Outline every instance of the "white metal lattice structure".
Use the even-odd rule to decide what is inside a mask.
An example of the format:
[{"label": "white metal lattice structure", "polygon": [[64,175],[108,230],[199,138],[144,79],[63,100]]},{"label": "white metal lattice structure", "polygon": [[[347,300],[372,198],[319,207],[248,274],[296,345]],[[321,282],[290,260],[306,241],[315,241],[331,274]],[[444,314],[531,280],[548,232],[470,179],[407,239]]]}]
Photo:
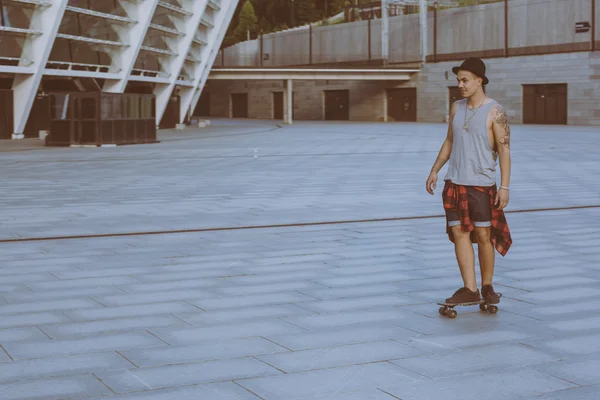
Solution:
[{"label": "white metal lattice structure", "polygon": [[212,66],[239,0],[107,0],[87,2],[72,0],[5,0],[15,7],[23,7],[23,15],[32,15],[28,25],[5,23],[0,26],[0,33],[13,35],[22,43],[21,54],[0,54],[0,73],[13,75],[14,128],[13,139],[22,138],[35,99],[45,79],[79,79],[102,80],[94,82],[105,92],[123,93],[132,85],[151,85],[156,96],[156,124],[160,123],[173,95],[182,96],[176,122],[182,123],[195,102],[195,95],[200,93]]},{"label": "white metal lattice structure", "polygon": [[[199,99],[213,64],[220,48],[212,46],[203,46],[201,54],[201,63],[198,64],[193,75],[195,77],[193,88],[188,88],[182,89],[181,96],[181,109],[180,120],[185,119],[185,113],[189,111],[193,112]],[[216,27],[211,29],[206,41],[210,43],[213,42],[221,43],[226,33],[229,22],[234,14],[237,2],[231,1],[226,4],[217,5],[214,1],[209,1],[209,8],[211,6],[216,14],[214,25]]]}]

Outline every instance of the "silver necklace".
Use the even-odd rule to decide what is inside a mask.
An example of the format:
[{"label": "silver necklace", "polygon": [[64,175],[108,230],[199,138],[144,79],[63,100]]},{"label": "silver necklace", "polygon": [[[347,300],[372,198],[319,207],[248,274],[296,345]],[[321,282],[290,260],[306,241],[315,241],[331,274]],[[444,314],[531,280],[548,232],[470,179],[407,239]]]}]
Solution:
[{"label": "silver necklace", "polygon": [[465,113],[463,129],[467,132],[469,132],[468,125],[468,124],[470,121],[476,114],[480,108],[483,104],[487,97],[486,95],[482,101],[480,105],[475,109],[475,111],[471,117],[467,120],[467,116],[468,104],[465,104]]}]

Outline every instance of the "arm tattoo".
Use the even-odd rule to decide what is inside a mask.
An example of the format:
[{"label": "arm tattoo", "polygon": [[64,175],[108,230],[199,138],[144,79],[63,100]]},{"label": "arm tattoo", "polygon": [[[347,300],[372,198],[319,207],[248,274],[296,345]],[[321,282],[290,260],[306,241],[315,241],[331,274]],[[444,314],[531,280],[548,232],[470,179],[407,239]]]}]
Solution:
[{"label": "arm tattoo", "polygon": [[495,121],[505,132],[505,136],[501,139],[501,143],[505,148],[510,149],[510,130],[506,113],[502,107],[498,105],[496,111]]}]

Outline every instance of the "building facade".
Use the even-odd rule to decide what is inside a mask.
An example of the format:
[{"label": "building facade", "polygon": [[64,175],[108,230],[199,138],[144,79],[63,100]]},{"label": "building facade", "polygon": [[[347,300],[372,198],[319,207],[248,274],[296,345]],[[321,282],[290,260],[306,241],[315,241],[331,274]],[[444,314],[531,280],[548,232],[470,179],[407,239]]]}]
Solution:
[{"label": "building facade", "polygon": [[[21,138],[25,136],[34,136],[52,120],[70,115],[62,103],[48,98],[48,93],[80,93],[93,92],[154,94],[153,104],[148,110],[159,126],[172,127],[184,121],[197,102],[239,0],[0,0],[0,100],[4,113],[0,113],[0,138]],[[145,110],[141,103],[125,106],[131,119]],[[87,103],[88,113],[94,112],[94,107]],[[103,112],[104,105],[97,104],[97,109]]]},{"label": "building facade", "polygon": [[[508,0],[489,4],[453,9],[429,10],[427,31],[428,41],[426,61],[410,82],[345,82],[335,81],[297,82],[294,86],[294,119],[318,120],[335,119],[362,121],[408,121],[445,122],[452,102],[458,98],[457,82],[451,68],[470,56],[480,56],[487,64],[490,81],[486,92],[504,105],[513,123],[600,125],[600,35],[596,27],[600,17],[600,0]],[[382,60],[381,19],[320,27],[308,27],[263,36],[256,40],[242,43],[222,51],[216,61],[215,67],[302,66],[320,67],[369,65],[374,66],[413,67],[421,64],[419,25],[419,15],[411,14],[389,18],[389,59]],[[247,109],[247,118],[276,118],[278,113],[283,82],[237,82],[209,81],[206,93],[195,114],[237,118],[245,113],[235,113],[232,104],[236,101],[236,109]],[[336,108],[346,109],[339,113],[327,112]],[[239,104],[247,98],[247,107]]]}]

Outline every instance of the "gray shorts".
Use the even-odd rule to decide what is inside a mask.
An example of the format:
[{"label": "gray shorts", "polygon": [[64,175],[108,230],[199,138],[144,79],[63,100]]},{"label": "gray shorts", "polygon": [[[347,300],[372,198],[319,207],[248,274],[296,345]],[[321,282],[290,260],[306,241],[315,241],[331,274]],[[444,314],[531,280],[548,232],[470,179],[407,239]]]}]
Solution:
[{"label": "gray shorts", "polygon": [[[470,219],[475,227],[487,227],[491,226],[491,210],[489,194],[486,192],[482,192],[472,187],[467,187],[468,203]],[[458,213],[454,210],[445,209],[446,217],[449,226],[455,226],[460,225],[460,219]]]}]

